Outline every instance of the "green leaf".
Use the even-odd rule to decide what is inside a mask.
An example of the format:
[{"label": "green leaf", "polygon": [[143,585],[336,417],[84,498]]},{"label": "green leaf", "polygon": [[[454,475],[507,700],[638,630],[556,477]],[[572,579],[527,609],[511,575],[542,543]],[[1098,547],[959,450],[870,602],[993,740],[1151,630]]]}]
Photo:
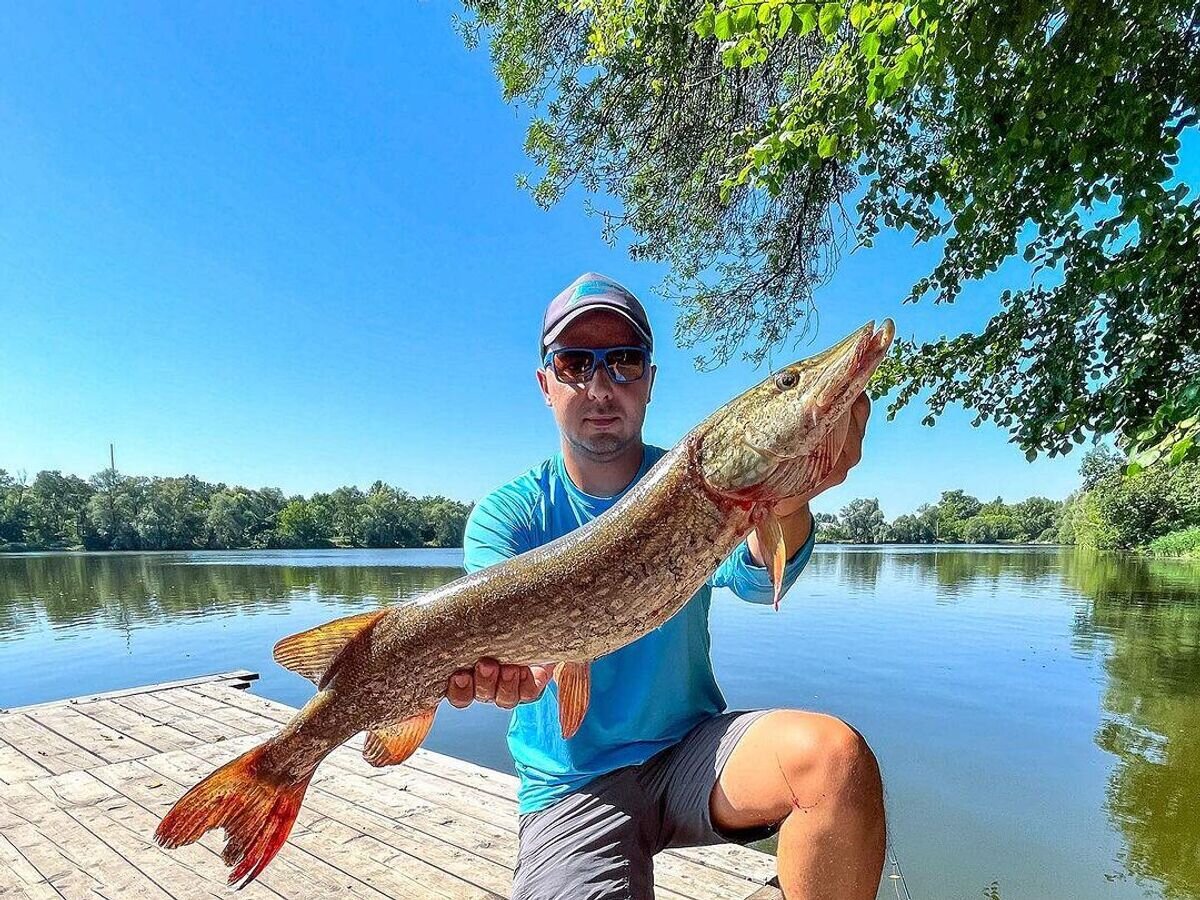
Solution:
[{"label": "green leaf", "polygon": [[734,21],[736,34],[746,34],[754,31],[756,23],[756,8],[752,5],[748,4],[739,7],[736,12]]},{"label": "green leaf", "polygon": [[1194,444],[1194,438],[1190,435],[1177,442],[1176,442],[1169,455],[1167,465],[1174,466],[1184,461]]},{"label": "green leaf", "polygon": [[802,3],[795,6],[796,19],[793,27],[798,27],[798,33],[802,36],[812,31],[816,26],[816,6],[812,3]]},{"label": "green leaf", "polygon": [[844,16],[844,10],[841,2],[823,3],[820,13],[820,30],[827,39],[831,39],[835,36]]},{"label": "green leaf", "polygon": [[867,19],[871,11],[870,5],[863,3],[855,3],[851,8],[849,16],[850,22],[855,29],[859,29]]},{"label": "green leaf", "polygon": [[728,10],[724,10],[715,15],[714,24],[714,34],[717,39],[722,41],[729,40],[732,36],[732,13]]},{"label": "green leaf", "polygon": [[864,57],[867,61],[872,62],[878,57],[880,45],[880,35],[876,32],[872,31],[863,34],[861,42],[862,52]]},{"label": "green leaf", "polygon": [[836,133],[827,134],[821,138],[818,144],[818,155],[823,159],[827,159],[831,158],[836,154],[839,142],[839,137]]},{"label": "green leaf", "polygon": [[788,4],[783,4],[779,10],[779,25],[777,35],[780,39],[785,35],[789,28],[793,19],[794,13],[793,7]]}]

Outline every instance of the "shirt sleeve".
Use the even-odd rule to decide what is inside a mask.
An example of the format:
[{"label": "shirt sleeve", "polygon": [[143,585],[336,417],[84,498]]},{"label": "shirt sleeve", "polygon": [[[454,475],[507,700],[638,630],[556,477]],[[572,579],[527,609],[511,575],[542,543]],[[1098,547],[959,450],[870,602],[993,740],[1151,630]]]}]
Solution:
[{"label": "shirt sleeve", "polygon": [[[767,568],[753,564],[747,543],[743,541],[718,568],[709,581],[712,586],[729,588],[740,598],[748,602],[760,604],[772,604],[774,597],[774,590]],[[786,593],[808,563],[815,544],[816,528],[815,519],[805,542],[785,564],[782,593]]]},{"label": "shirt sleeve", "polygon": [[532,548],[530,519],[528,511],[517,497],[511,497],[500,491],[495,491],[476,504],[469,515],[464,532],[464,556],[463,567],[469,574],[518,555]]}]

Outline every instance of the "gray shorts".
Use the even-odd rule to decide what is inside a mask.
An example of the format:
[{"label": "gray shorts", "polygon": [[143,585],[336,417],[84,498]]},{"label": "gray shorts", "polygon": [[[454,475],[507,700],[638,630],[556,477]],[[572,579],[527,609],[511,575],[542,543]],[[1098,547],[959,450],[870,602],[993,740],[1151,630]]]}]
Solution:
[{"label": "gray shorts", "polygon": [[717,830],[710,819],[710,793],[739,739],[753,722],[772,710],[723,713],[699,723],[678,742],[643,763],[609,772],[543,810],[519,817],[519,849],[512,900],[653,900],[653,855],[666,848],[756,841],[777,832],[778,824],[728,834]]}]

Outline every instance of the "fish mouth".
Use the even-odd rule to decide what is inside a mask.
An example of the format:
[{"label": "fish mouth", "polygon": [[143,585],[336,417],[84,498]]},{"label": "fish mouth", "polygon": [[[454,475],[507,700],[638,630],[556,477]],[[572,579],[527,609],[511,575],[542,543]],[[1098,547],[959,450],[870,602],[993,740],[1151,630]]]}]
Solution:
[{"label": "fish mouth", "polygon": [[889,350],[895,334],[894,322],[888,317],[877,330],[873,319],[811,362],[825,372],[813,389],[813,418],[822,417],[847,396],[855,397],[863,390]]}]

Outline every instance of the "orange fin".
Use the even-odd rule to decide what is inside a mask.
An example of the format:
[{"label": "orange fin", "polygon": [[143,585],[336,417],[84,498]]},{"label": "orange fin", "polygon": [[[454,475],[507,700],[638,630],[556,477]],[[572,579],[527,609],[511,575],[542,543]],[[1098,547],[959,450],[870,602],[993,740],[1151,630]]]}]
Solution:
[{"label": "orange fin", "polygon": [[780,522],[772,511],[768,511],[756,527],[759,545],[764,556],[774,589],[774,608],[778,612],[782,591],[783,575],[787,557],[786,547]]},{"label": "orange fin", "polygon": [[558,703],[561,731],[564,739],[569,739],[577,732],[587,711],[590,700],[590,662],[569,662],[559,662],[554,671],[554,677],[558,685]]},{"label": "orange fin", "polygon": [[312,773],[293,783],[279,783],[259,771],[266,747],[264,743],[219,768],[187,792],[170,810],[157,827],[155,838],[160,845],[170,849],[194,842],[211,829],[223,827],[227,836],[222,858],[232,868],[228,882],[241,888],[256,878],[280,850],[293,826]]},{"label": "orange fin", "polygon": [[427,711],[400,721],[389,726],[369,731],[363,751],[363,758],[372,765],[379,767],[401,764],[414,753],[427,736],[433,723],[436,707]]},{"label": "orange fin", "polygon": [[273,657],[277,663],[323,687],[333,669],[337,658],[352,641],[369,632],[383,615],[387,612],[386,608],[337,619],[312,629],[282,639],[274,646]]}]

